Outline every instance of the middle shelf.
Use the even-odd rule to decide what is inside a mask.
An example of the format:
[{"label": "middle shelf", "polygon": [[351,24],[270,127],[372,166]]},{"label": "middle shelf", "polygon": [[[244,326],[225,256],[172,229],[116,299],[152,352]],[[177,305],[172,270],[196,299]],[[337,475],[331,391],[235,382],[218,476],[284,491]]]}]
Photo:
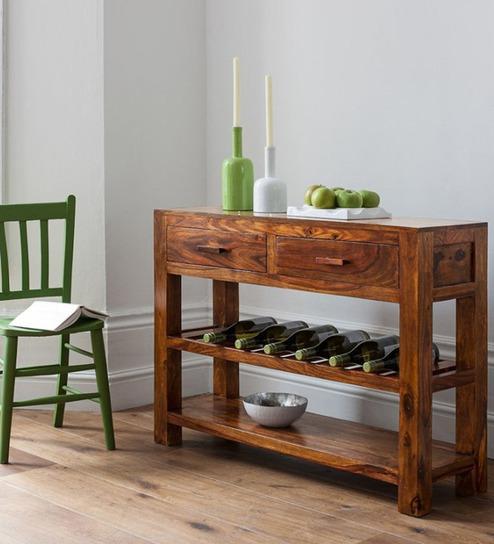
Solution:
[{"label": "middle shelf", "polygon": [[[204,331],[215,330],[211,327],[205,327],[198,329],[185,330],[179,335],[172,335],[167,337],[167,347],[178,350],[191,352],[220,359],[273,369],[286,372],[339,382],[395,393],[399,392],[399,376],[397,372],[381,374],[366,373],[360,370],[354,370],[331,367],[327,364],[321,363],[317,364],[300,361],[293,358],[273,355],[267,355],[261,352],[246,351],[223,345],[205,342],[200,338]],[[433,392],[439,391],[468,384],[474,379],[472,370],[457,372],[455,362],[448,360],[442,360],[433,368],[432,387]]]}]

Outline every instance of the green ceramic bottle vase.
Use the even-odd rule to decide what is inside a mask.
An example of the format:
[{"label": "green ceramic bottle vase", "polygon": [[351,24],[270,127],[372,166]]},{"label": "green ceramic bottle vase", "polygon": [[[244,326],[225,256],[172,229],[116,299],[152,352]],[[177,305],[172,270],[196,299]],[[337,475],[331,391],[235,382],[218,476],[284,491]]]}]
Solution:
[{"label": "green ceramic bottle vase", "polygon": [[222,201],[224,210],[239,211],[249,211],[253,209],[253,192],[254,178],[253,165],[250,159],[242,157],[242,127],[233,127],[233,131],[232,135],[233,141],[233,156],[224,160],[222,166]]}]

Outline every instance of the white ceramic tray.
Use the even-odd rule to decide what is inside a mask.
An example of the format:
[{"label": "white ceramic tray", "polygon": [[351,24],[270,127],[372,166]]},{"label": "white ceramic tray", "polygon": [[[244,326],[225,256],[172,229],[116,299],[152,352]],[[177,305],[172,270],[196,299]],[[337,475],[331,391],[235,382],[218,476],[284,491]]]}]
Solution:
[{"label": "white ceramic tray", "polygon": [[287,216],[313,217],[331,220],[331,219],[342,220],[376,219],[387,218],[391,218],[392,214],[388,212],[382,207],[368,208],[343,208],[325,209],[315,208],[312,206],[305,205],[301,206],[289,206],[287,209]]}]

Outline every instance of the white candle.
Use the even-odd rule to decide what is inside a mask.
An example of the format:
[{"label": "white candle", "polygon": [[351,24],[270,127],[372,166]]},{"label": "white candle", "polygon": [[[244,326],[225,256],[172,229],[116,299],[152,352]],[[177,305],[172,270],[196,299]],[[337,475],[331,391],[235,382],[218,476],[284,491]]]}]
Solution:
[{"label": "white candle", "polygon": [[240,127],[240,91],[239,68],[239,58],[234,56],[233,61],[233,127]]},{"label": "white candle", "polygon": [[272,112],[272,80],[271,75],[265,75],[265,98],[266,120],[266,147],[273,147],[273,135]]}]

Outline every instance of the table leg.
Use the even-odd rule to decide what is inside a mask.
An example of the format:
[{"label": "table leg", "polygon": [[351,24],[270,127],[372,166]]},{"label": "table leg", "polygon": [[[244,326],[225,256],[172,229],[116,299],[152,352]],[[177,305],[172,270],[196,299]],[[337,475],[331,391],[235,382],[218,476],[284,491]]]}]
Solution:
[{"label": "table leg", "polygon": [[398,508],[401,513],[417,516],[422,516],[430,512],[432,493],[432,389],[431,385],[432,369],[432,295],[433,273],[433,232],[418,233],[413,231],[400,234],[400,417],[399,440],[399,475]]},{"label": "table leg", "polygon": [[487,488],[487,323],[487,283],[486,279],[487,257],[486,229],[478,229],[475,236],[475,276],[476,288],[473,296],[457,299],[456,350],[456,364],[458,370],[475,369],[474,382],[456,389],[456,452],[475,456],[475,468],[456,476],[456,493],[460,496],[468,496],[476,492],[485,492]]},{"label": "table leg", "polygon": [[166,273],[166,220],[159,214],[155,214],[155,367],[154,436],[155,442],[169,446],[182,444],[182,428],[168,423],[168,411],[181,409],[182,401],[182,376],[181,351],[167,348],[167,335],[180,335],[182,326],[181,276]]},{"label": "table leg", "polygon": [[[213,280],[213,321],[216,326],[223,326],[230,325],[239,319],[239,287],[237,283]],[[228,361],[222,359],[214,358],[213,387],[213,394],[227,398],[238,398],[239,394],[239,364],[234,362]]]}]

